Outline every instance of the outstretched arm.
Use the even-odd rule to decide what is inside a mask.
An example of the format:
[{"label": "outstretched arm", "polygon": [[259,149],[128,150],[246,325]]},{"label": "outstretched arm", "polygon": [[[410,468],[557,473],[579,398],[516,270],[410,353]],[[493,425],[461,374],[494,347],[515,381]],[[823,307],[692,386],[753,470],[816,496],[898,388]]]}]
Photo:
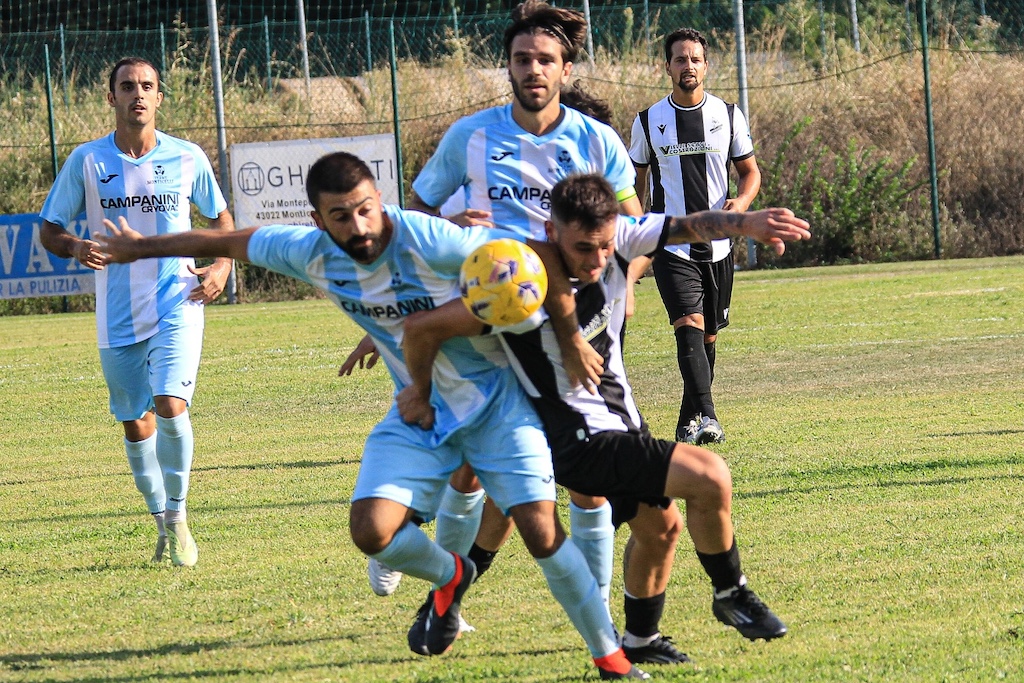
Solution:
[{"label": "outstretched arm", "polygon": [[94,236],[106,255],[105,263],[126,263],[145,258],[174,256],[217,257],[246,261],[249,238],[258,229],[254,227],[240,231],[214,230],[198,230],[148,237],[144,237],[130,227],[124,217],[119,217],[119,226],[108,220],[103,221],[108,234]]},{"label": "outstretched arm", "polygon": [[[223,291],[233,266],[233,259],[224,257],[219,257],[211,265],[201,268],[195,268],[189,267],[190,272],[198,276],[200,283],[189,293],[189,300],[207,304],[218,298]],[[235,227],[231,214],[225,209],[220,212],[217,217],[208,221],[208,228],[224,231],[234,231]]]},{"label": "outstretched arm", "polygon": [[760,211],[740,213],[717,210],[699,212],[680,217],[671,217],[666,225],[667,242],[671,244],[705,242],[728,237],[748,236],[773,248],[778,255],[783,255],[786,241],[797,241],[810,238],[809,223],[795,216],[791,210],[783,208],[772,208]]},{"label": "outstretched arm", "polygon": [[459,336],[475,336],[483,332],[484,325],[472,315],[460,299],[454,299],[439,307],[428,311],[421,311],[408,316],[403,323],[403,355],[413,383],[401,390],[396,398],[398,409],[404,421],[410,424],[418,424],[426,430],[433,426],[434,412],[429,402],[431,390],[433,365],[443,341]]}]

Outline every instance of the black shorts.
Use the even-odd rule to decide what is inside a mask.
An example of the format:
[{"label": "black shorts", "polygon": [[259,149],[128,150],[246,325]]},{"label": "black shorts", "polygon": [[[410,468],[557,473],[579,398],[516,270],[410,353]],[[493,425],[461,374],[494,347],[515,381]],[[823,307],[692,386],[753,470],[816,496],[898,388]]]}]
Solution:
[{"label": "black shorts", "polygon": [[653,270],[657,284],[671,323],[690,314],[698,313],[704,316],[706,334],[715,334],[729,324],[728,318],[734,279],[734,258],[731,251],[726,258],[716,262],[695,262],[683,259],[662,249],[656,255],[653,261]]},{"label": "black shorts", "polygon": [[654,438],[648,432],[643,434],[612,431],[590,434],[588,440],[553,452],[555,478],[557,483],[581,494],[607,497],[613,508],[613,521],[616,527],[635,517],[639,503],[665,508],[672,501],[664,495],[669,465],[676,443]]}]

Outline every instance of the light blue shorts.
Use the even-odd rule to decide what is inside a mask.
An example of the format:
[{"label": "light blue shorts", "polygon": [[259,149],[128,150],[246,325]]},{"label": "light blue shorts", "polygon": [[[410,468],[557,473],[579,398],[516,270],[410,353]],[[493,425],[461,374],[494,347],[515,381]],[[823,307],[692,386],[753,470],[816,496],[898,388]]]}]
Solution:
[{"label": "light blue shorts", "polygon": [[554,501],[556,494],[550,450],[539,419],[527,397],[517,385],[497,396],[479,416],[437,445],[432,432],[403,422],[395,405],[371,432],[366,442],[352,500],[379,498],[395,501],[411,509],[426,522],[435,517],[442,493],[450,475],[466,461],[471,464],[487,493],[504,513],[517,505],[541,501]]},{"label": "light blue shorts", "polygon": [[99,350],[102,368],[109,392],[110,412],[121,422],[141,419],[154,405],[154,396],[163,395],[184,399],[190,406],[194,394],[203,341],[203,325],[174,326],[161,330],[149,339],[127,346]]}]

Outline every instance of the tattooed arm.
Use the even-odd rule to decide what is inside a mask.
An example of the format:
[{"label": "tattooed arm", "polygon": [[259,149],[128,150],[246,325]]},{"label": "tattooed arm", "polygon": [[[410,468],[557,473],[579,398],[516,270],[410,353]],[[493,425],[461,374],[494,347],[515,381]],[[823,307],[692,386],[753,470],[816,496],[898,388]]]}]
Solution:
[{"label": "tattooed arm", "polygon": [[746,236],[771,247],[779,256],[785,252],[785,241],[797,241],[810,238],[809,223],[796,217],[791,210],[783,208],[771,208],[766,210],[740,213],[717,210],[699,212],[680,217],[667,217],[665,230],[668,244],[709,242],[716,239]]}]

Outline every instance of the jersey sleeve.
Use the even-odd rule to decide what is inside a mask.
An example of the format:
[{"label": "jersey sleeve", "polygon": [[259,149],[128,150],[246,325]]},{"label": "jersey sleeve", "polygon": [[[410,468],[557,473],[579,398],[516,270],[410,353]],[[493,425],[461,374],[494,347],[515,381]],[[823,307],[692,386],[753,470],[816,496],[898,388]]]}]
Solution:
[{"label": "jersey sleeve", "polygon": [[79,215],[85,210],[85,186],[83,174],[83,153],[80,148],[76,148],[65,162],[58,174],[41,210],[41,217],[47,221],[65,228]]},{"label": "jersey sleeve", "polygon": [[527,238],[507,230],[477,226],[463,227],[442,218],[414,211],[402,211],[394,207],[386,207],[388,215],[394,222],[405,221],[407,229],[402,230],[400,239],[413,241],[408,247],[402,246],[422,255],[436,275],[440,277],[457,277],[463,263],[468,255],[482,244],[499,238],[509,238],[523,243]]},{"label": "jersey sleeve", "polygon": [[630,158],[635,165],[642,166],[648,166],[651,162],[649,155],[649,148],[639,113],[634,119],[631,130],[629,153]]},{"label": "jersey sleeve", "polygon": [[467,139],[458,121],[443,136],[436,150],[412,183],[412,188],[424,203],[432,207],[439,207],[461,187],[467,183],[467,165],[466,155]]},{"label": "jersey sleeve", "polygon": [[618,221],[616,233],[616,249],[626,260],[631,261],[640,256],[650,256],[663,247],[667,238],[665,231],[667,217],[663,214],[648,213],[642,216],[618,216]]},{"label": "jersey sleeve", "polygon": [[605,176],[615,191],[617,200],[622,202],[636,195],[635,186],[636,172],[624,144],[615,131],[606,125],[602,130],[608,129],[604,131],[606,144]]},{"label": "jersey sleeve", "polygon": [[217,217],[227,206],[208,157],[198,146],[193,145],[192,152],[195,158],[195,174],[190,199],[206,217],[212,219]]},{"label": "jersey sleeve", "polygon": [[307,268],[313,257],[319,240],[325,233],[317,228],[304,226],[273,225],[260,228],[251,235],[247,247],[247,257],[251,263],[305,282],[312,284]]},{"label": "jersey sleeve", "polygon": [[732,161],[741,161],[754,155],[754,150],[751,133],[745,117],[739,107],[733,107],[733,137],[731,143],[730,154]]}]

